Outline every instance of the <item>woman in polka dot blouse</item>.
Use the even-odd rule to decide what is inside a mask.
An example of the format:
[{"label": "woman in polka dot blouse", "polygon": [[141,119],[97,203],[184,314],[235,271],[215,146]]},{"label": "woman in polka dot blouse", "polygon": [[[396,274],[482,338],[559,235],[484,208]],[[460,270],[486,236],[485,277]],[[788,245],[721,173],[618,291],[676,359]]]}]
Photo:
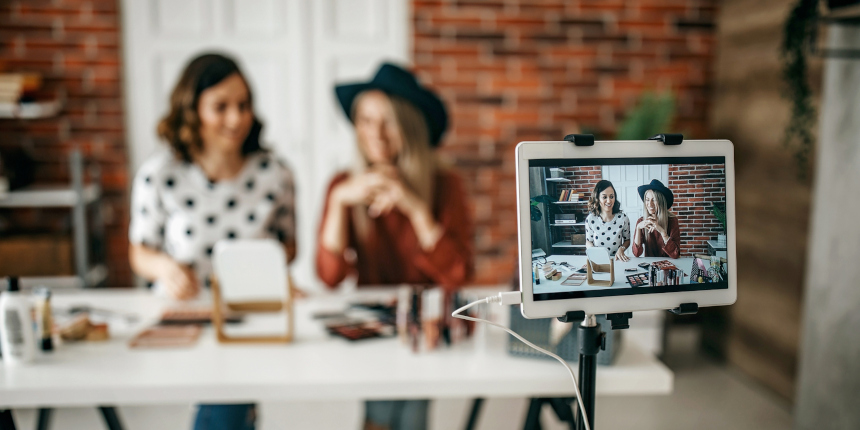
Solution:
[{"label": "woman in polka dot blouse", "polygon": [[262,125],[254,115],[250,90],[244,77],[233,60],[218,54],[206,54],[196,58],[188,64],[172,93],[169,112],[158,125],[158,135],[169,144],[171,151],[165,151],[147,160],[138,170],[133,185],[129,234],[131,266],[136,273],[154,284],[154,291],[178,299],[190,299],[197,295],[201,287],[207,287],[212,272],[211,253],[217,240],[245,238],[275,238],[284,244],[289,261],[295,257],[294,186],[291,172],[284,163],[262,148],[259,141]]},{"label": "woman in polka dot blouse", "polygon": [[595,186],[588,203],[589,214],[586,218],[586,247],[596,246],[606,248],[610,255],[614,255],[616,260],[629,261],[629,257],[624,253],[630,245],[630,225],[629,218],[620,209],[620,204],[617,200],[615,190],[611,182],[606,180],[601,180]]}]

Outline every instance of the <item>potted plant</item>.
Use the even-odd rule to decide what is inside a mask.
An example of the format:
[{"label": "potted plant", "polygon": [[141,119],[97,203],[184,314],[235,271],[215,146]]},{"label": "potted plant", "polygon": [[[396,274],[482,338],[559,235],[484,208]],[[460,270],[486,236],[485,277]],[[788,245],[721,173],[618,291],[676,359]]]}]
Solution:
[{"label": "potted plant", "polygon": [[726,233],[727,229],[726,220],[726,209],[725,204],[712,203],[711,212],[719,222],[721,226],[722,230],[722,234],[719,234],[717,239],[718,243],[722,244],[726,244]]}]

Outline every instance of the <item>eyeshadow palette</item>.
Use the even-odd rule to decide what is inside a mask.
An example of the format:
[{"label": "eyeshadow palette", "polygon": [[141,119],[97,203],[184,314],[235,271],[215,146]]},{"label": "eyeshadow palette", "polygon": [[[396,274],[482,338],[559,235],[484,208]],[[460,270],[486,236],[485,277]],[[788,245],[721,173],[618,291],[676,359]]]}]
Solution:
[{"label": "eyeshadow palette", "polygon": [[578,286],[582,284],[586,279],[586,275],[584,274],[574,273],[565,279],[561,284],[565,286]]},{"label": "eyeshadow palette", "polygon": [[648,286],[649,284],[648,274],[644,273],[640,273],[636,274],[630,275],[625,276],[632,287],[637,287]]},{"label": "eyeshadow palette", "polygon": [[657,267],[658,270],[677,270],[678,268],[671,262],[667,260],[661,260],[659,261],[653,262],[652,264]]},{"label": "eyeshadow palette", "polygon": [[331,334],[343,337],[351,341],[380,337],[389,337],[395,334],[394,326],[378,321],[345,321],[326,324],[326,328]]}]

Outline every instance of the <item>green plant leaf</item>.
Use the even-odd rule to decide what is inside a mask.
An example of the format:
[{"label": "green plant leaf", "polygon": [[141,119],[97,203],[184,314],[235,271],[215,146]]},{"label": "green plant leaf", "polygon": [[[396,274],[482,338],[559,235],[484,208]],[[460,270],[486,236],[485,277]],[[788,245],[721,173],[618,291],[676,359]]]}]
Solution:
[{"label": "green plant leaf", "polygon": [[657,134],[669,132],[675,112],[675,105],[674,96],[669,92],[661,93],[643,92],[635,108],[629,111],[619,129],[616,138],[620,140],[644,140]]}]

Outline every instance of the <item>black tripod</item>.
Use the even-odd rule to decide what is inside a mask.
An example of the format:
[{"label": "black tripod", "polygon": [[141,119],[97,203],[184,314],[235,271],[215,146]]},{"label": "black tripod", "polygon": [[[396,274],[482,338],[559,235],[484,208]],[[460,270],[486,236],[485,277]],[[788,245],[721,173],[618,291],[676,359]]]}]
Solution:
[{"label": "black tripod", "polygon": [[[581,311],[572,311],[557,319],[562,322],[569,323],[581,322],[577,327],[577,340],[579,349],[578,376],[579,389],[591,429],[594,430],[594,413],[596,385],[597,355],[601,350],[605,350],[606,342],[606,334],[597,322],[597,315],[588,315]],[[540,412],[544,404],[550,405],[557,416],[561,421],[568,423],[570,430],[582,430],[586,429],[581,413],[573,413],[578,410],[575,396],[564,398],[535,398],[531,399],[524,426],[524,430],[541,430]],[[612,324],[612,330],[629,328],[628,320],[632,317],[632,313],[607,314],[607,318]]]}]

